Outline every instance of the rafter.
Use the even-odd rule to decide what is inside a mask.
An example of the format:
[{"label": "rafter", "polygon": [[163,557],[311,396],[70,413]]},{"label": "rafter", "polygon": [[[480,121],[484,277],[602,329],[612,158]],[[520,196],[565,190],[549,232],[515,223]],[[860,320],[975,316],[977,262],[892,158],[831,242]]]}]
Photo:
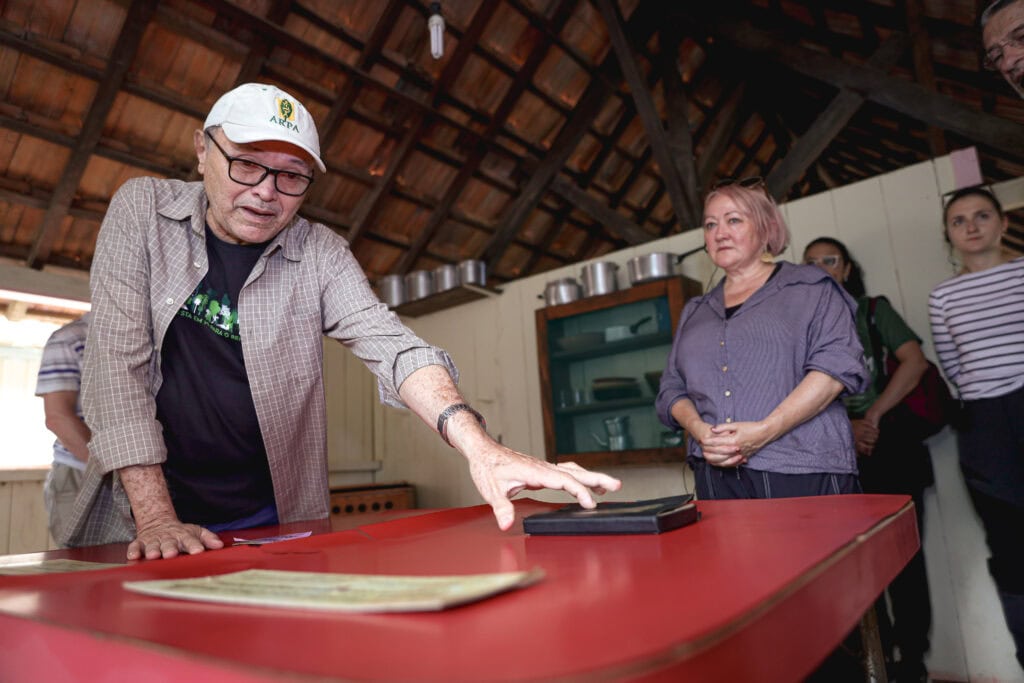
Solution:
[{"label": "rafter", "polygon": [[772,32],[755,27],[748,22],[723,21],[712,17],[708,22],[713,33],[746,51],[780,62],[797,72],[839,88],[846,88],[861,92],[866,98],[918,121],[935,125],[958,134],[970,140],[1010,151],[1019,156],[1024,156],[1024,126],[1007,119],[978,112],[947,97],[930,91],[919,84],[895,78],[876,68],[849,63],[786,41]]},{"label": "rafter", "polygon": [[[480,144],[472,148],[463,164],[459,166],[456,176],[448,186],[442,199],[414,241],[392,269],[393,273],[405,273],[411,269],[446,218],[452,207],[485,156],[486,152]],[[484,133],[484,137],[491,137],[502,128],[518,102],[520,97],[542,63],[548,52],[548,47],[537,47],[530,51],[529,56],[517,73],[515,79],[495,111]],[[568,20],[573,6],[568,0],[562,0],[555,12],[554,21],[559,28]]]},{"label": "rafter", "polygon": [[[857,92],[845,88],[840,91],[803,135],[799,137],[786,156],[772,171],[766,180],[770,194],[779,199],[786,197],[791,189],[847,124],[864,102],[864,98]],[[888,69],[898,61],[905,48],[906,41],[904,35],[893,33],[885,40],[868,62],[873,68]]]},{"label": "rafter", "polygon": [[656,162],[659,168],[678,220],[683,225],[695,225],[696,209],[690,198],[696,191],[687,192],[680,170],[670,152],[670,144],[639,65],[624,31],[617,5],[610,0],[595,0],[605,21],[609,36],[645,130]]},{"label": "rafter", "polygon": [[115,100],[133,60],[145,29],[153,14],[157,3],[148,0],[134,0],[128,9],[116,44],[112,52],[71,154],[53,191],[50,203],[38,229],[35,238],[26,258],[27,263],[31,268],[40,269],[45,265],[60,225],[64,220],[79,184],[102,133],[102,127]]}]

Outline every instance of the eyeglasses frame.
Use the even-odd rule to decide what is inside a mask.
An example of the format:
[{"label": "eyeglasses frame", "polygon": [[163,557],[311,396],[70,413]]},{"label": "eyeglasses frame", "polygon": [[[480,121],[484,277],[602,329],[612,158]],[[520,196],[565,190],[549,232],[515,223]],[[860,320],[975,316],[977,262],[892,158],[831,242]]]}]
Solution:
[{"label": "eyeglasses frame", "polygon": [[[249,159],[229,155],[208,130],[203,132],[221,153],[228,162],[228,177],[234,182],[244,186],[255,187],[264,181],[268,175],[273,175],[275,191],[287,196],[298,197],[304,196],[314,181],[313,175],[308,175],[291,170],[273,168]],[[236,179],[231,172],[232,164],[237,160],[263,169],[264,173],[257,182],[247,182]],[[309,182],[301,193],[297,194],[283,190],[278,184],[279,177],[281,173],[307,178]]]},{"label": "eyeglasses frame", "polygon": [[[1008,33],[1006,37],[997,42],[982,54],[982,65],[986,70],[996,72],[1001,71],[1001,64],[1005,54],[1005,47],[1014,46],[1018,48],[1024,48],[1024,23],[1021,23]],[[992,56],[995,51],[996,57]]]},{"label": "eyeglasses frame", "polygon": [[837,266],[842,258],[840,255],[832,254],[812,259],[805,258],[803,262],[806,265],[826,266],[831,268]]}]

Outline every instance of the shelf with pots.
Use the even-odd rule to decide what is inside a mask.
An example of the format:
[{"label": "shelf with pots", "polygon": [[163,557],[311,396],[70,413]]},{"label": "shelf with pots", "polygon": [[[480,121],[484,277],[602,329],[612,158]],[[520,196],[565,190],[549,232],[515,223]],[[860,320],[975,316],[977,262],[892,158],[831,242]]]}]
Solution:
[{"label": "shelf with pots", "polygon": [[466,260],[457,264],[446,264],[431,271],[421,270],[404,275],[388,275],[379,279],[377,286],[381,300],[399,315],[414,318],[490,296],[499,296],[502,290],[486,286],[486,264],[477,260]]},{"label": "shelf with pots", "polygon": [[598,294],[562,304],[547,306],[536,311],[538,353],[546,455],[550,462],[574,461],[587,466],[680,461],[684,456],[681,435],[667,430],[658,420],[654,408],[660,377],[671,348],[672,337],[685,300],[700,293],[700,284],[688,278],[675,276],[634,283],[629,289]]}]

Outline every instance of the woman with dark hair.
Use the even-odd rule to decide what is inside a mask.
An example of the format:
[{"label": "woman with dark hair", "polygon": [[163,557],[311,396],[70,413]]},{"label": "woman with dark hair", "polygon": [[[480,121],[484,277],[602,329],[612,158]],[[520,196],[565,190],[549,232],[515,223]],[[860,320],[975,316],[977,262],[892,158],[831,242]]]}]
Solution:
[{"label": "woman with dark hair", "polygon": [[688,300],[681,315],[656,404],[659,417],[668,427],[688,432],[688,461],[695,473],[698,498],[771,498],[859,492],[852,434],[839,394],[863,391],[866,381],[862,349],[854,327],[855,302],[820,269],[773,260],[787,246],[788,234],[782,215],[762,184],[733,183],[716,188],[707,197],[704,208],[704,240],[710,258],[726,275],[708,294]]},{"label": "woman with dark hair", "polygon": [[1016,648],[1016,658],[1024,666],[1024,473],[1024,257],[1014,258],[1001,244],[1009,222],[996,196],[982,187],[961,188],[950,197],[944,208],[944,235],[962,266],[956,276],[937,285],[929,296],[929,313],[937,355],[947,378],[957,387],[962,409],[957,436],[960,464],[971,499],[984,527],[991,555],[988,562]]},{"label": "woman with dark hair", "polygon": [[[923,534],[923,492],[934,480],[929,451],[910,427],[906,410],[901,404],[902,399],[916,387],[928,366],[918,337],[884,297],[867,297],[861,269],[843,243],[831,237],[821,237],[812,241],[804,250],[804,263],[818,266],[843,286],[858,302],[856,319],[857,331],[865,351],[871,381],[866,392],[844,398],[853,429],[861,485],[865,493],[910,494],[914,500],[919,528]],[[897,681],[925,680],[927,673],[922,660],[929,647],[931,612],[926,571],[922,552],[918,552],[887,589],[892,604],[895,621],[890,630],[883,600],[878,611],[887,655],[892,658],[892,645],[899,646],[900,659],[895,671]],[[887,359],[895,359],[899,364],[892,373],[887,372]]]}]

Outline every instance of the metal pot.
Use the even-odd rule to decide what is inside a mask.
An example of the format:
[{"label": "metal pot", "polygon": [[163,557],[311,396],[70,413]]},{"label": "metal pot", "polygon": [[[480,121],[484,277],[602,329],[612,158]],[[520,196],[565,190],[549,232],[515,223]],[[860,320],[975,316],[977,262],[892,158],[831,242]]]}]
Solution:
[{"label": "metal pot", "polygon": [[627,262],[627,268],[628,278],[631,285],[672,276],[676,274],[676,265],[679,259],[677,255],[665,252],[655,252],[634,257]]},{"label": "metal pot", "polygon": [[406,294],[403,276],[399,275],[386,275],[378,280],[377,286],[381,300],[390,308],[395,308],[406,302]]},{"label": "metal pot", "polygon": [[587,297],[604,294],[611,293],[617,290],[617,284],[616,273],[619,267],[615,262],[606,261],[587,264],[582,268],[581,275],[583,287],[583,295]]},{"label": "metal pot", "polygon": [[459,285],[459,274],[457,266],[450,264],[445,264],[433,270],[434,292],[441,292],[455,288]]},{"label": "metal pot", "polygon": [[567,303],[578,300],[581,296],[581,290],[579,282],[573,278],[563,278],[546,283],[543,297],[547,306],[557,305]]},{"label": "metal pot", "polygon": [[459,277],[460,284],[471,284],[483,287],[486,286],[486,263],[481,260],[470,259],[461,261],[458,265]]},{"label": "metal pot", "polygon": [[433,293],[434,282],[431,272],[423,270],[409,272],[405,277],[406,292],[409,301],[421,299]]}]

